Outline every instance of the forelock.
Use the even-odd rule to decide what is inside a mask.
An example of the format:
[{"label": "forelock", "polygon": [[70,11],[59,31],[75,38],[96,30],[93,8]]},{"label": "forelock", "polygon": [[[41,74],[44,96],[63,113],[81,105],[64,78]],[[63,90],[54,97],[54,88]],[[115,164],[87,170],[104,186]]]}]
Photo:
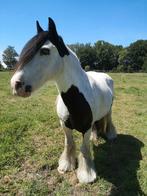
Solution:
[{"label": "forelock", "polygon": [[36,35],[28,41],[22,50],[22,51],[20,55],[19,60],[17,64],[17,67],[21,67],[23,66],[31,60],[46,41],[49,40],[49,33],[48,31],[44,31]]}]

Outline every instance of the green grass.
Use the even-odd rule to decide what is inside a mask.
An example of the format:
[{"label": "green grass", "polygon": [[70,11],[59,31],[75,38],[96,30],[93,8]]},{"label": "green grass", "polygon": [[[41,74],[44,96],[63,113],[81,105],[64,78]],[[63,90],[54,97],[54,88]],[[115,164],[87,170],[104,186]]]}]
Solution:
[{"label": "green grass", "polygon": [[[110,74],[114,80],[115,84],[115,99],[113,107],[113,120],[118,133],[118,139],[112,143],[107,143],[101,138],[93,147],[94,159],[98,176],[96,182],[86,185],[82,185],[78,184],[74,172],[69,172],[64,175],[59,175],[56,169],[58,165],[58,159],[63,149],[64,139],[64,134],[60,127],[58,119],[56,114],[55,103],[57,92],[56,87],[51,83],[47,83],[37,92],[32,97],[25,99],[12,96],[10,86],[11,73],[5,72],[0,72],[0,195],[58,195],[108,195],[131,196],[147,194],[147,108],[147,74],[140,73],[138,74]],[[78,150],[81,139],[81,135],[75,131],[74,134]]]}]

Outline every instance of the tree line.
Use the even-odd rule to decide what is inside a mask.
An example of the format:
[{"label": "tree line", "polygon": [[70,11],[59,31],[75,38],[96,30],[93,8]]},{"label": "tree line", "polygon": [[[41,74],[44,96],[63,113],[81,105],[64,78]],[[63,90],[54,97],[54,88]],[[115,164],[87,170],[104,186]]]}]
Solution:
[{"label": "tree line", "polygon": [[[126,47],[121,46],[123,45],[114,45],[110,43],[103,41],[98,41],[92,45],[92,44],[88,43],[84,44],[78,43],[69,45],[70,48],[76,53],[80,60],[81,64],[81,65],[86,71],[91,70],[105,71],[122,72],[147,72],[147,40],[139,40]],[[3,61],[8,67],[13,68],[14,68],[17,61],[17,57],[18,55],[14,48],[15,47],[9,46],[4,51],[2,56],[3,60]]]},{"label": "tree line", "polygon": [[69,46],[77,55],[79,57],[82,67],[86,70],[95,70],[104,71],[125,72],[147,72],[147,40],[139,40],[126,47],[124,47],[120,45],[114,45],[104,41],[98,41],[93,45],[89,44],[91,43],[85,44],[78,44],[80,43],[69,45]]}]

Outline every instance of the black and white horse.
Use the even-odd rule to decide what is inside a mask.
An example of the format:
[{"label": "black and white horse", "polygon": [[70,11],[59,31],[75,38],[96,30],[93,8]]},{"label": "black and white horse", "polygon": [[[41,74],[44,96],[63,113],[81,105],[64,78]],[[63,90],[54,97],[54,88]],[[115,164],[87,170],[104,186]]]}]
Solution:
[{"label": "black and white horse", "polygon": [[72,132],[75,129],[83,134],[83,141],[80,150],[78,162],[77,177],[80,183],[86,183],[93,182],[96,178],[96,173],[90,152],[90,135],[96,136],[97,131],[103,132],[108,140],[116,138],[116,133],[111,120],[111,110],[113,99],[113,80],[106,73],[86,72],[82,69],[79,61],[76,55],[71,51],[69,47],[65,45],[63,39],[58,35],[54,21],[49,17],[49,27],[47,31],[43,30],[37,20],[37,33],[24,47],[21,53],[17,68],[11,80],[11,86],[13,90],[13,94],[24,97],[30,96],[32,92],[39,88],[47,81],[51,80],[55,81],[59,94],[57,98],[57,113],[59,117],[62,128],[63,127],[65,134],[65,145],[64,150],[59,160],[58,172],[63,173],[75,169],[75,144],[73,140]]}]

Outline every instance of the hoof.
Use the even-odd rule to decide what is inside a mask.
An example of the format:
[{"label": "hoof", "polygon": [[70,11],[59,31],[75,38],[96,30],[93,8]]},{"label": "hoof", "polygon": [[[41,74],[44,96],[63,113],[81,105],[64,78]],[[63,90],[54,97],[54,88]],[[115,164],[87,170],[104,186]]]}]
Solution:
[{"label": "hoof", "polygon": [[60,174],[63,174],[68,171],[73,171],[75,168],[75,162],[71,162],[67,160],[59,160],[59,165],[57,169]]},{"label": "hoof", "polygon": [[80,183],[91,183],[95,181],[96,179],[96,174],[95,170],[91,168],[89,171],[85,171],[87,170],[81,171],[79,168],[77,172],[77,177]]}]

